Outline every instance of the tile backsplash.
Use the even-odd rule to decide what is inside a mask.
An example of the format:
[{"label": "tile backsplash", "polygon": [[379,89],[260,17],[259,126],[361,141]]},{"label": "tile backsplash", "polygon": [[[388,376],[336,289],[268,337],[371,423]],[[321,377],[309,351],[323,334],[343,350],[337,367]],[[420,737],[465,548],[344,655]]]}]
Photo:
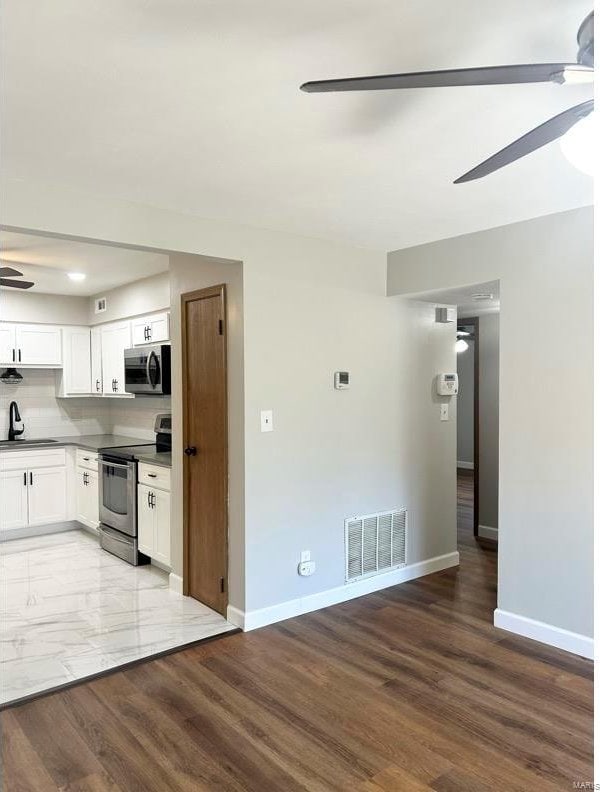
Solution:
[{"label": "tile backsplash", "polygon": [[25,425],[25,438],[31,438],[111,433],[128,435],[145,439],[154,440],[153,428],[155,416],[162,412],[170,412],[170,397],[137,397],[132,400],[91,398],[56,398],[56,375],[53,370],[33,369],[20,369],[24,381],[18,385],[7,385],[0,382],[0,434],[3,439],[8,436],[9,416],[9,403],[14,400],[18,403],[20,413]]}]

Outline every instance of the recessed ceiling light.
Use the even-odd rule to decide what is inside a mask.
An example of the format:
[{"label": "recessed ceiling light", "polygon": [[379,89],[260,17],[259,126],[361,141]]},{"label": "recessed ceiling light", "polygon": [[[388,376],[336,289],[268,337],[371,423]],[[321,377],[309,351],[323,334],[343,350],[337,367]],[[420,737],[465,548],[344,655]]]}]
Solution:
[{"label": "recessed ceiling light", "polygon": [[492,293],[475,293],[471,295],[471,297],[474,301],[481,301],[492,300],[494,296]]},{"label": "recessed ceiling light", "polygon": [[84,273],[72,272],[69,273],[68,274],[68,278],[72,280],[73,281],[81,281],[85,280],[86,276],[87,275]]}]

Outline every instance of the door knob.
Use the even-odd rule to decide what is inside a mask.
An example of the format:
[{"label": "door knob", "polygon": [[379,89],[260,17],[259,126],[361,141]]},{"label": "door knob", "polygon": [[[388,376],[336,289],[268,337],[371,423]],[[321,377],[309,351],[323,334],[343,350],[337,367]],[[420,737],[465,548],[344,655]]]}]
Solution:
[{"label": "door knob", "polygon": [[197,452],[197,451],[196,447],[188,447],[184,449],[184,453],[188,456],[195,456]]}]

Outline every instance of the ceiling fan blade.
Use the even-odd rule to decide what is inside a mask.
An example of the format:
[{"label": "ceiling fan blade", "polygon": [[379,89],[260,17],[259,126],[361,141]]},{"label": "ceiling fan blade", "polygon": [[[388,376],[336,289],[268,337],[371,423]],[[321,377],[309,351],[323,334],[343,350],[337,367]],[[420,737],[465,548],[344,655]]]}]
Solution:
[{"label": "ceiling fan blade", "polygon": [[22,273],[10,267],[0,267],[0,277],[9,276],[22,276]]},{"label": "ceiling fan blade", "polygon": [[309,92],[353,91],[466,86],[549,82],[584,81],[588,78],[592,81],[594,72],[593,68],[574,63],[550,63],[546,64],[534,64],[512,65],[420,72],[313,81],[307,82],[300,86],[301,90]]},{"label": "ceiling fan blade", "polygon": [[523,157],[562,136],[577,122],[594,110],[594,100],[589,100],[567,110],[552,118],[530,131],[454,181],[454,185],[483,177]]},{"label": "ceiling fan blade", "polygon": [[0,277],[0,286],[7,287],[22,289],[28,289],[34,286],[34,282],[12,280],[6,278]]}]

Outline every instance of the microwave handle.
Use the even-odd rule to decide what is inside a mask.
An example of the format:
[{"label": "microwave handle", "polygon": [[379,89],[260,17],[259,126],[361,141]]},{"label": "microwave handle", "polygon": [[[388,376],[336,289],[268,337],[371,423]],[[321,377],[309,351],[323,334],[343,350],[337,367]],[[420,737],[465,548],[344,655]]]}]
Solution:
[{"label": "microwave handle", "polygon": [[146,370],[147,380],[150,385],[154,388],[156,387],[158,380],[158,376],[155,380],[151,372],[151,367],[152,359],[154,358],[156,362],[156,370],[160,376],[159,361],[157,355],[152,349],[149,354],[147,359]]}]

